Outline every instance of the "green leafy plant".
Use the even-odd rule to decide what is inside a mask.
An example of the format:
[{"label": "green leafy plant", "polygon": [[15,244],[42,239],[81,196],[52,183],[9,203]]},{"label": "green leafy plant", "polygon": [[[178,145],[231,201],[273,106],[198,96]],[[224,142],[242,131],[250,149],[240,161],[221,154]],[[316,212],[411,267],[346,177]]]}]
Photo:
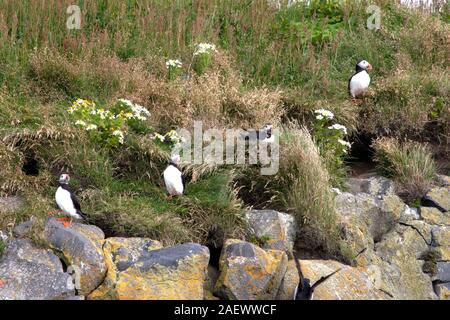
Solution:
[{"label": "green leafy plant", "polygon": [[213,44],[205,43],[201,43],[197,45],[197,48],[193,55],[193,66],[192,66],[194,70],[198,75],[202,75],[205,71],[211,64],[212,60],[212,54],[217,51],[215,45]]},{"label": "green leafy plant", "polygon": [[170,80],[174,80],[178,78],[181,75],[182,71],[182,63],[181,61],[177,59],[178,60],[169,59],[171,60],[166,61],[166,67],[168,71],[168,79]]},{"label": "green leafy plant", "polygon": [[346,173],[344,159],[352,145],[344,139],[347,134],[347,128],[340,124],[330,124],[331,120],[334,118],[334,114],[330,111],[325,109],[319,109],[315,111],[316,115],[316,120],[314,124],[314,128],[313,137],[318,146],[319,149],[322,156],[325,160],[328,170],[333,177],[333,184],[340,185],[339,180],[345,177]]},{"label": "green leafy plant", "polygon": [[88,132],[91,138],[105,147],[114,147],[124,143],[124,137],[130,127],[136,131],[141,132],[144,130],[140,122],[145,121],[150,114],[144,107],[134,104],[130,101],[125,99],[120,99],[116,105],[109,110],[102,108],[98,108],[94,102],[87,100],[77,99],[68,110],[75,120],[75,125],[79,126]]}]

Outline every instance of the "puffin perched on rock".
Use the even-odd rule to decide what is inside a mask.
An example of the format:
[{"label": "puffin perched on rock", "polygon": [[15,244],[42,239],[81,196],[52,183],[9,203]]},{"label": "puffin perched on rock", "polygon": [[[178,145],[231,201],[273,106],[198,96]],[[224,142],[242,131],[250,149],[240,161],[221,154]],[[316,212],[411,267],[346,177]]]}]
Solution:
[{"label": "puffin perched on rock", "polygon": [[70,176],[67,174],[61,174],[58,181],[59,182],[59,186],[56,192],[55,197],[56,202],[59,208],[69,218],[59,218],[56,220],[63,221],[64,227],[71,227],[73,219],[81,220],[86,219],[86,215],[81,211],[80,203],[74,194],[69,188],[68,183],[69,185]]},{"label": "puffin perched on rock", "polygon": [[349,93],[353,99],[363,96],[365,92],[368,88],[370,84],[371,79],[368,71],[372,70],[372,65],[368,62],[366,60],[362,60],[356,64],[356,68],[355,73],[348,81],[348,87]]},{"label": "puffin perched on rock", "polygon": [[171,160],[168,166],[163,173],[165,185],[168,192],[170,198],[174,196],[182,195],[184,190],[184,182],[181,171],[178,166],[180,161],[180,157],[177,153],[171,157]]}]

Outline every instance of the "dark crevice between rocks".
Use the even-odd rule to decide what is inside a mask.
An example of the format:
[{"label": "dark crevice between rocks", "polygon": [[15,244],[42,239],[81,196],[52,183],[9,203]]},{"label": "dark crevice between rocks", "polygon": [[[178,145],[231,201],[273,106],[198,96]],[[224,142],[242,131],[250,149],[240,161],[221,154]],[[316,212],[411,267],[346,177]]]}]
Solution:
[{"label": "dark crevice between rocks", "polygon": [[63,271],[65,273],[67,272],[68,268],[68,267],[65,261],[61,258],[59,258],[60,261],[62,265]]},{"label": "dark crevice between rocks", "polygon": [[412,225],[406,224],[408,223],[400,222],[399,223],[400,225],[412,228],[413,229],[421,236],[425,243],[429,246],[433,246],[433,241],[430,242],[428,241],[427,240],[419,230],[419,229]]}]

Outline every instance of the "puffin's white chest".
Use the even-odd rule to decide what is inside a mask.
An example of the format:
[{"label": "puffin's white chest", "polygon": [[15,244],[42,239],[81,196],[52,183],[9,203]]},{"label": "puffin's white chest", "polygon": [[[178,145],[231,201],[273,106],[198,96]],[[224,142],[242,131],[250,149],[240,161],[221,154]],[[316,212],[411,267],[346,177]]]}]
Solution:
[{"label": "puffin's white chest", "polygon": [[362,94],[366,91],[369,86],[371,80],[369,75],[365,70],[356,74],[351,78],[349,86],[350,93],[352,97],[356,97]]},{"label": "puffin's white chest", "polygon": [[184,190],[181,171],[172,165],[169,165],[165,170],[163,174],[166,187],[167,190],[170,195],[180,195],[182,194]]},{"label": "puffin's white chest", "polygon": [[58,188],[55,195],[55,199],[58,206],[65,214],[73,216],[78,216],[72,200],[70,192],[66,190],[61,187],[58,187]]}]

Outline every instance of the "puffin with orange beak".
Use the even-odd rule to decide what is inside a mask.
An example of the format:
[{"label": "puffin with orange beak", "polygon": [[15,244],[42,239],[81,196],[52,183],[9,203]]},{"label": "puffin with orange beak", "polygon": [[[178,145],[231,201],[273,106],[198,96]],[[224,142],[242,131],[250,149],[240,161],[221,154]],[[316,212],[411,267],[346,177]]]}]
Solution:
[{"label": "puffin with orange beak", "polygon": [[349,79],[348,84],[348,88],[350,96],[354,99],[364,96],[364,94],[368,88],[370,84],[371,79],[368,71],[372,70],[372,65],[368,62],[366,60],[362,60],[356,64],[355,74]]},{"label": "puffin with orange beak", "polygon": [[70,189],[68,185],[69,184],[70,176],[67,174],[61,174],[58,180],[59,186],[55,194],[55,199],[57,204],[59,208],[67,217],[61,218],[57,218],[57,220],[62,221],[65,227],[71,227],[73,219],[81,220],[86,219],[86,215],[82,211],[78,200],[75,195]]}]

